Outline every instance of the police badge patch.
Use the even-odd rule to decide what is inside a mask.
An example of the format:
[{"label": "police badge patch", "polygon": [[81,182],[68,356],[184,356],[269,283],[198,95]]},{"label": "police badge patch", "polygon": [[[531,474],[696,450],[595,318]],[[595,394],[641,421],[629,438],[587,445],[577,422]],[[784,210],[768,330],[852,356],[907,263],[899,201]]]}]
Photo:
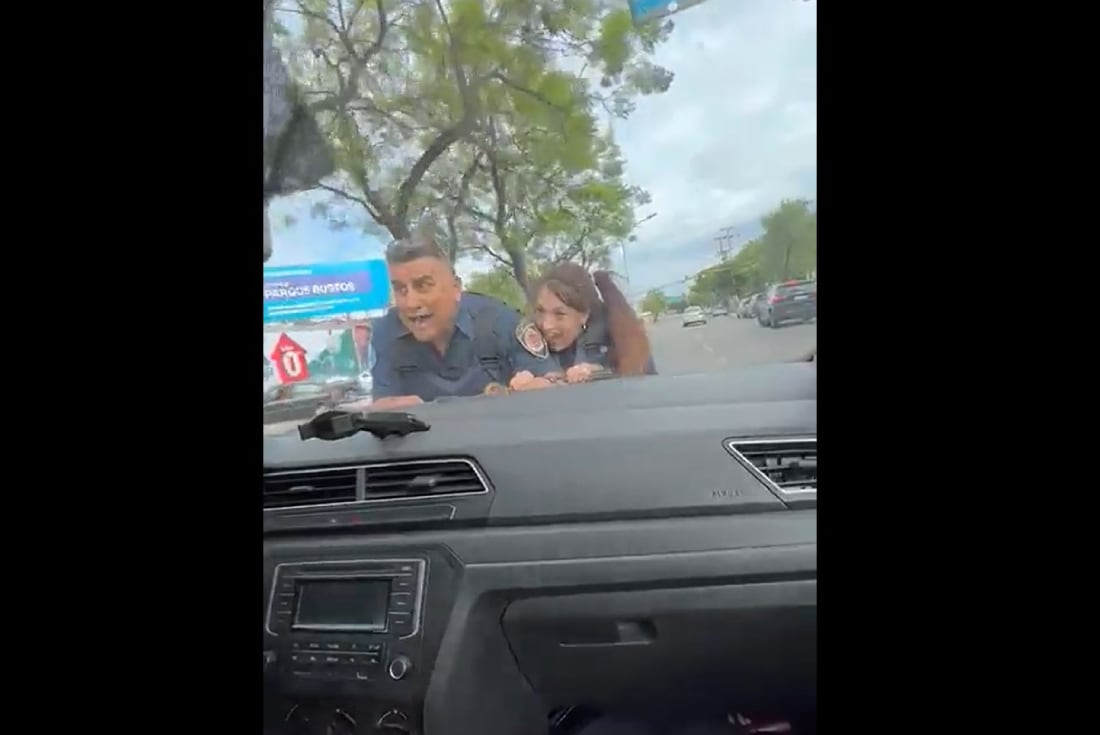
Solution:
[{"label": "police badge patch", "polygon": [[515,331],[515,337],[526,351],[532,355],[540,359],[546,359],[548,356],[548,346],[543,336],[536,326],[529,321],[525,320],[520,322]]}]

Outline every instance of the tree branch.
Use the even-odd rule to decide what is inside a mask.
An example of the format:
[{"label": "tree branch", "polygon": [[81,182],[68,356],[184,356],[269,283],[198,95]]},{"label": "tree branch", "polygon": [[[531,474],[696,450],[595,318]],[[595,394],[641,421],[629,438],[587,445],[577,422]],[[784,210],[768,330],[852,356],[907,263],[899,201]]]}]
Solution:
[{"label": "tree branch", "polygon": [[450,146],[467,135],[473,130],[476,119],[476,98],[472,93],[458,55],[456,41],[441,0],[436,0],[435,4],[448,37],[448,47],[451,66],[462,102],[462,117],[459,122],[443,130],[431,143],[416,161],[398,190],[397,198],[394,208],[394,218],[403,222],[407,216],[412,196],[430,167]]},{"label": "tree branch", "polygon": [[[331,28],[336,34],[352,62],[348,77],[344,78],[338,68],[334,67],[340,88],[339,94],[314,103],[309,108],[312,113],[323,111],[334,111],[342,108],[357,96],[360,79],[371,59],[381,51],[389,26],[382,0],[374,0],[379,20],[378,32],[375,41],[361,54],[357,51],[349,33],[362,2],[357,6],[349,21],[345,22],[343,16],[342,2],[337,3],[341,22],[338,26],[329,17],[301,8],[300,12],[307,17],[323,22]],[[322,52],[317,51],[331,67],[333,63]]]},{"label": "tree branch", "polygon": [[385,209],[380,197],[374,192],[367,190],[365,192],[365,197],[361,197],[357,196],[337,187],[318,183],[317,188],[327,191],[342,199],[358,204],[364,208],[372,218],[381,224],[385,225],[386,216]]},{"label": "tree branch", "polygon": [[480,165],[481,154],[479,150],[474,156],[470,164],[464,171],[460,181],[458,194],[455,198],[454,206],[449,208],[446,218],[446,223],[450,242],[449,253],[452,266],[456,261],[459,248],[456,221],[458,215],[465,203],[473,177],[478,170]]},{"label": "tree branch", "polygon": [[550,100],[540,93],[517,83],[513,81],[499,72],[495,72],[491,76],[500,81],[510,88],[528,95],[551,108],[563,113],[567,112],[568,110]]}]

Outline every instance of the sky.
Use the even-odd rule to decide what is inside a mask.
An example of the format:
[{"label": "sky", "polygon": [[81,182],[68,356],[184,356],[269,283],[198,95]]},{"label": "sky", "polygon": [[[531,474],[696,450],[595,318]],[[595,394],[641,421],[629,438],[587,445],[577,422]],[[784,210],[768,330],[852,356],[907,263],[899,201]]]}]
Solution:
[{"label": "sky", "polygon": [[[636,241],[627,244],[625,265],[621,254],[614,258],[613,269],[629,278],[629,291],[635,295],[657,286],[676,293],[672,283],[717,261],[715,238],[722,227],[735,228],[734,249],[761,232],[759,219],[786,198],[816,198],[817,129],[816,124],[816,3],[799,0],[709,0],[672,16],[675,28],[669,40],[659,48],[653,61],[673,71],[676,77],[667,93],[637,99],[637,108],[628,120],[614,122],[614,133],[625,157],[627,183],[647,189],[653,202],[637,210],[637,219],[656,214],[636,229]],[[328,198],[324,192],[308,192],[271,203],[274,253],[267,265],[286,265],[379,258],[384,243],[353,228],[332,231],[325,221],[309,217],[311,203]],[[460,276],[486,268],[483,263],[459,263]],[[284,214],[292,214],[297,222],[289,228],[281,224]]]}]

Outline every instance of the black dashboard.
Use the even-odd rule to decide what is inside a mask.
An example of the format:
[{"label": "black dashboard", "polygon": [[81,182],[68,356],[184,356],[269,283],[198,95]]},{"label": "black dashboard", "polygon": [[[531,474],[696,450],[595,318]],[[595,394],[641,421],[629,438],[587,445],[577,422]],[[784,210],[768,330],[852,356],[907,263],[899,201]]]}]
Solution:
[{"label": "black dashboard", "polygon": [[431,430],[381,441],[365,434],[335,442],[301,441],[293,430],[264,437],[264,625],[265,732],[412,732],[430,735],[524,735],[547,732],[550,709],[574,704],[600,709],[647,705],[814,708],[816,692],[816,365],[795,363],[746,368],[725,374],[627,379],[524,394],[447,401],[416,408]]}]

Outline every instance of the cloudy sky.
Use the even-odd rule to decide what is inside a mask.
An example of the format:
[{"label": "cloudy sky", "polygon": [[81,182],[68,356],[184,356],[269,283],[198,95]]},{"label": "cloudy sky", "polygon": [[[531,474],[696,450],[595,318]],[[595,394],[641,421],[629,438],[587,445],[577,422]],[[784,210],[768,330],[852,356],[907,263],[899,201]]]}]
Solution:
[{"label": "cloudy sky", "polygon": [[[649,190],[653,202],[638,211],[638,218],[657,213],[636,231],[637,240],[628,245],[626,268],[619,257],[614,268],[629,273],[632,293],[666,285],[717,260],[714,239],[720,227],[734,227],[742,242],[760,233],[759,218],[785,198],[816,198],[816,3],[799,0],[710,0],[673,16],[676,27],[669,41],[658,49],[655,61],[676,73],[668,93],[638,100],[636,112],[626,121],[616,121],[615,133],[626,157],[628,182]],[[304,194],[272,204],[272,222],[291,212],[298,220],[293,227],[276,227],[273,233],[274,253],[269,265],[303,264],[379,257],[382,244],[353,229],[334,231],[308,216],[309,203],[318,194]],[[467,274],[479,265],[462,264]]]}]

